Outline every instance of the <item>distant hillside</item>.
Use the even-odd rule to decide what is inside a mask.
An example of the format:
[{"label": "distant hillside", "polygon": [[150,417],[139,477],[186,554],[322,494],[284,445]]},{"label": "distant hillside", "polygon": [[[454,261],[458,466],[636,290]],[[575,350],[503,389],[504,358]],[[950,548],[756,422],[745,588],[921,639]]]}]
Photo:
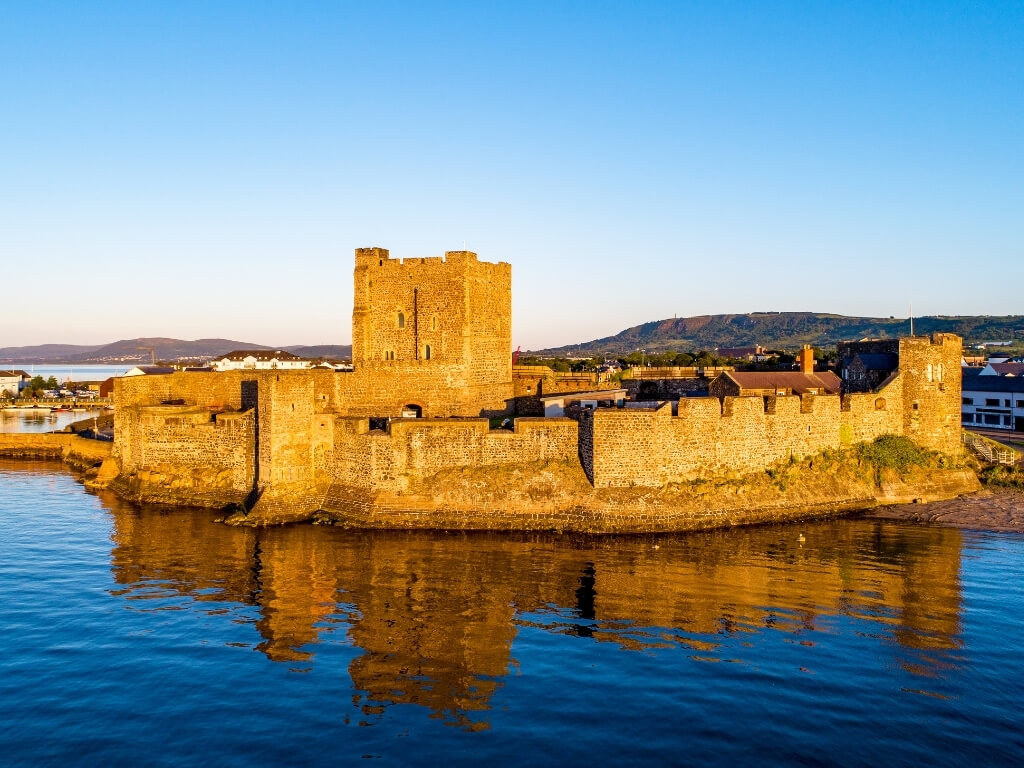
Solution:
[{"label": "distant hillside", "polygon": [[[145,337],[118,341],[104,345],[79,345],[49,344],[34,346],[0,348],[0,364],[95,363],[149,362],[151,358],[150,348],[154,349],[156,359],[166,361],[180,359],[209,360],[238,349],[272,349],[278,347],[227,339],[200,339],[192,341],[160,337],[150,338]],[[303,346],[281,347],[302,356],[341,358],[351,356],[351,346],[331,345]]]},{"label": "distant hillside", "polygon": [[[623,355],[642,347],[650,352],[673,350],[681,351],[756,345],[785,349],[799,348],[804,343],[820,346],[834,346],[836,342],[871,337],[896,337],[910,333],[908,319],[848,317],[839,315],[801,312],[780,312],[697,316],[649,322],[627,329],[616,335],[579,344],[534,351],[529,354],[557,356]],[[914,318],[914,333],[951,332],[961,335],[969,343],[1024,339],[1024,316],[937,316]]]},{"label": "distant hillside", "polygon": [[292,346],[284,347],[284,349],[292,353],[301,357],[312,358],[345,359],[350,359],[352,351],[351,345],[313,345],[311,346]]},{"label": "distant hillside", "polygon": [[0,348],[0,364],[7,363],[30,363],[63,362],[71,360],[79,360],[83,355],[87,355],[101,347],[101,345],[44,344],[35,346]]}]

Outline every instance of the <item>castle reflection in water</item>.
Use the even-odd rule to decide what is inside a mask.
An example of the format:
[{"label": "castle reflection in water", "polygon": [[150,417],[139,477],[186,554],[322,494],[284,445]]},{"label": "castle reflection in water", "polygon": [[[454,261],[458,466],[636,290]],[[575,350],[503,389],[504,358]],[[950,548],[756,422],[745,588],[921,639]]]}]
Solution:
[{"label": "castle reflection in water", "polygon": [[457,726],[482,728],[495,691],[516,667],[513,645],[518,633],[534,627],[619,644],[623,649],[683,648],[695,659],[742,661],[744,644],[734,639],[768,632],[785,633],[795,642],[811,645],[842,622],[866,622],[884,652],[911,673],[931,676],[956,663],[959,646],[961,534],[958,530],[901,526],[865,520],[823,522],[719,531],[684,536],[591,538],[527,535],[359,532],[312,526],[251,530],[212,524],[208,512],[139,510],[105,496],[113,521],[112,565],[118,594],[137,602],[170,592],[197,600],[253,606],[261,642],[256,647],[270,659],[302,670],[316,663],[317,644],[329,637],[361,650],[348,667],[364,713],[372,714],[393,703],[416,703]]}]

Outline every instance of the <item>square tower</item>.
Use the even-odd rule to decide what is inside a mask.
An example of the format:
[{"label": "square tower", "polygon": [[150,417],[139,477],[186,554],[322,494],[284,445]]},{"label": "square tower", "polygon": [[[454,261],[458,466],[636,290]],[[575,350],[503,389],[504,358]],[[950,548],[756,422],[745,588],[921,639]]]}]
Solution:
[{"label": "square tower", "polygon": [[[497,402],[511,401],[511,265],[480,262],[475,253],[464,251],[447,252],[444,257],[392,259],[385,248],[363,248],[355,251],[352,358],[356,373],[370,378],[371,383],[393,399],[422,409],[425,415],[479,415],[485,412],[500,412]],[[426,401],[449,404],[432,409]]]}]

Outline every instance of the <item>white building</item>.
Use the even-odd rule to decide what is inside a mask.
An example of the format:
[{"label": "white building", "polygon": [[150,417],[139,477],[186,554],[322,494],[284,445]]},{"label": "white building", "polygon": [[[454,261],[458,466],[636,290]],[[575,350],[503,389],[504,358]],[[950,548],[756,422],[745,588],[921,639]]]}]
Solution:
[{"label": "white building", "polygon": [[540,398],[543,404],[545,417],[560,417],[564,416],[566,406],[573,404],[592,410],[602,405],[622,407],[625,401],[626,389],[613,389],[584,392],[571,392],[558,394]]},{"label": "white building", "polygon": [[0,370],[0,392],[6,392],[15,396],[19,394],[25,387],[32,378],[27,373],[21,370]]},{"label": "white building", "polygon": [[1024,432],[1024,376],[1004,376],[975,374],[963,377],[962,390],[962,422],[965,427],[972,427]]},{"label": "white building", "polygon": [[211,361],[211,366],[215,371],[273,369],[296,370],[312,368],[312,361],[301,358],[284,350],[236,350],[217,360]]}]

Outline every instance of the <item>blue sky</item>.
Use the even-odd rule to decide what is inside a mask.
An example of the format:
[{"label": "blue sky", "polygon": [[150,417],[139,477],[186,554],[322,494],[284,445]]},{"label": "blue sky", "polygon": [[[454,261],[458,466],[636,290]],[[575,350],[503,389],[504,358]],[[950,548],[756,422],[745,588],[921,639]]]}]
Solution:
[{"label": "blue sky", "polygon": [[915,314],[1024,314],[1024,3],[686,3],[295,3],[221,2],[25,3],[0,0],[0,270],[5,308],[0,347],[50,342],[93,343],[138,336],[225,337],[269,344],[350,342],[353,248],[378,244],[403,258],[466,248],[513,265],[514,343],[526,349],[590,340],[648,320],[707,313],[800,310],[879,316]]}]

